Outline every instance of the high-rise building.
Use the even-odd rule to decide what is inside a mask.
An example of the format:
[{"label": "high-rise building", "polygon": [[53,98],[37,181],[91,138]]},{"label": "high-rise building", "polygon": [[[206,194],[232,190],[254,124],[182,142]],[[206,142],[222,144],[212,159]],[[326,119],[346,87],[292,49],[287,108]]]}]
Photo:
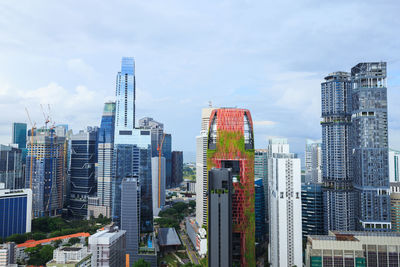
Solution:
[{"label": "high-rise building", "polygon": [[369,232],[337,231],[329,231],[329,235],[317,235],[309,236],[307,241],[306,250],[305,266],[309,267],[332,266],[352,266],[356,267],[375,266],[400,266],[400,233]]},{"label": "high-rise building", "polygon": [[211,112],[215,109],[211,107],[209,108],[203,108],[201,118],[201,128],[200,135],[196,137],[196,220],[200,227],[207,222],[207,158],[207,142],[209,126],[209,122],[211,114]]},{"label": "high-rise building", "polygon": [[172,185],[174,186],[178,186],[179,184],[183,182],[183,152],[181,151],[173,151],[172,154]]},{"label": "high-rise building", "polygon": [[153,216],[157,216],[160,211],[165,205],[165,198],[166,176],[166,159],[162,156],[160,163],[158,157],[153,157],[151,162],[152,174],[152,190],[153,212]]},{"label": "high-rise building", "polygon": [[259,178],[255,178],[255,231],[256,241],[261,243],[262,242],[266,239],[267,226],[266,221],[266,211],[265,202],[264,187],[264,183],[263,179]]},{"label": "high-rise building", "polygon": [[12,266],[16,263],[15,260],[15,243],[13,242],[7,242],[9,243],[1,244],[0,245],[0,266]]},{"label": "high-rise building", "polygon": [[5,188],[10,189],[19,189],[24,187],[23,167],[22,160],[22,153],[21,149],[16,148],[11,145],[7,146],[3,145],[0,145],[0,183],[5,183]]},{"label": "high-rise building", "polygon": [[319,141],[315,141],[308,139],[306,140],[305,159],[305,182],[308,183],[322,183],[322,176],[321,165],[322,161],[321,154],[321,142]]},{"label": "high-rise building", "polygon": [[11,235],[16,234],[22,234],[31,231],[32,209],[32,193],[31,189],[22,189],[12,190],[4,188],[4,184],[0,183],[0,216],[1,220],[0,227],[0,237],[5,238]]},{"label": "high-rise building", "polygon": [[[264,193],[263,197],[265,202],[264,205],[265,213],[264,211],[265,217],[265,227],[264,225],[265,230],[265,234],[264,238],[268,238],[269,224],[268,212],[266,212],[268,209],[268,154],[268,150],[266,149],[256,149],[255,151],[254,168],[254,172],[255,180],[260,179],[261,179],[263,184],[262,185],[264,192]],[[257,228],[257,223],[256,225],[256,230]],[[257,187],[256,190],[257,192]],[[257,217],[257,212],[256,215]],[[257,234],[256,237],[257,239]]]},{"label": "high-rise building", "polygon": [[[208,194],[208,220],[207,224],[208,230],[208,266],[228,267],[232,266],[233,260],[232,256],[233,252],[232,231],[232,190],[233,190],[231,169],[222,168],[218,169],[213,168],[209,171]],[[235,253],[240,255],[240,251]]]},{"label": "high-rise building", "polygon": [[351,122],[351,84],[349,72],[334,72],[325,77],[325,81],[321,85],[322,115],[323,119],[321,123],[322,129],[322,143],[321,147],[322,157],[322,178],[324,185],[323,189],[324,205],[324,231],[333,230],[355,230],[354,211],[354,196],[352,182],[352,178],[350,154],[350,142],[349,138]]},{"label": "high-rise building", "polygon": [[88,208],[88,197],[94,195],[97,189],[95,175],[95,165],[97,162],[97,138],[98,130],[88,127],[87,131],[81,131],[71,137],[71,163],[69,172],[70,178],[70,190],[69,211],[76,217],[86,217]]},{"label": "high-rise building", "polygon": [[255,218],[254,207],[255,203],[254,170],[254,145],[253,124],[249,110],[233,108],[221,108],[213,110],[210,119],[210,127],[207,145],[207,169],[218,168],[231,168],[234,192],[232,195],[232,265],[251,266],[255,266]]},{"label": "high-rise building", "polygon": [[117,76],[116,97],[116,110],[114,138],[114,148],[112,180],[112,215],[113,219],[116,223],[120,223],[121,203],[121,183],[123,178],[138,176],[141,189],[141,226],[143,231],[153,231],[152,197],[151,156],[151,134],[150,130],[135,128],[135,66],[133,58],[123,57],[121,69]]},{"label": "high-rise building", "polygon": [[303,240],[309,235],[320,235],[324,234],[324,222],[323,205],[323,201],[322,184],[302,184],[301,187],[302,211],[302,226]]},{"label": "high-rise building", "polygon": [[270,139],[268,149],[271,154],[268,159],[269,181],[269,217],[270,228],[269,235],[269,261],[273,267],[288,266],[302,266],[302,236],[301,193],[301,165],[300,160],[294,153],[288,153],[289,147],[286,139]]},{"label": "high-rise building", "polygon": [[101,214],[107,217],[111,217],[112,197],[112,165],[114,149],[114,136],[115,114],[115,109],[116,107],[115,102],[106,102],[104,105],[103,113],[98,135],[98,155],[97,184],[97,197],[91,197],[88,201],[88,214],[97,217]]},{"label": "high-rise building", "polygon": [[34,217],[53,216],[60,214],[63,207],[65,196],[66,173],[65,156],[66,156],[65,149],[66,137],[56,135],[53,129],[40,128],[35,130],[32,134],[29,130],[28,151],[26,165],[25,188],[32,188],[33,198],[32,208]]},{"label": "high-rise building", "polygon": [[76,244],[73,246],[67,246],[56,248],[53,252],[53,259],[46,264],[46,267],[61,267],[59,266],[68,267],[87,267],[92,266],[91,263],[92,255],[88,251],[87,247],[80,244]]},{"label": "high-rise building", "polygon": [[171,134],[165,134],[164,141],[162,149],[162,156],[165,157],[166,163],[166,188],[171,188],[172,186],[172,138]]},{"label": "high-rise building", "polygon": [[389,152],[389,178],[390,182],[400,182],[400,158],[400,151],[398,151],[390,149]]},{"label": "high-rise building", "polygon": [[386,81],[386,62],[370,62],[366,63],[360,63],[351,69],[351,78],[353,87],[352,92],[351,140],[352,156],[353,183],[355,195],[355,210],[356,224],[359,230],[380,231],[385,231],[389,230],[391,226],[390,219],[390,196],[388,156],[387,92]]},{"label": "high-rise building", "polygon": [[391,192],[390,195],[391,217],[391,221],[392,231],[395,231],[400,232],[400,182],[399,182],[390,183]]},{"label": "high-rise building", "polygon": [[12,128],[12,144],[18,144],[18,148],[20,149],[24,149],[26,148],[27,138],[27,124],[25,123],[13,123]]},{"label": "high-rise building", "polygon": [[117,228],[106,227],[106,229],[98,232],[93,235],[89,236],[88,244],[89,250],[92,255],[92,259],[91,260],[92,266],[105,267],[118,267],[125,266],[126,240],[126,231]]}]

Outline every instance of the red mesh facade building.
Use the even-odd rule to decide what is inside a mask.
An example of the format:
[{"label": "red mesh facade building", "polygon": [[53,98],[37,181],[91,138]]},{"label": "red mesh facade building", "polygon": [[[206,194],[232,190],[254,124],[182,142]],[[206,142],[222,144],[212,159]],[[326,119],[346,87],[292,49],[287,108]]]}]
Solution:
[{"label": "red mesh facade building", "polygon": [[213,111],[210,118],[210,123],[208,139],[207,160],[207,166],[208,170],[215,168],[231,168],[232,172],[232,182],[234,190],[232,196],[232,262],[233,266],[255,266],[255,220],[254,203],[255,199],[254,184],[254,143],[253,124],[249,110],[233,108],[221,108]]}]

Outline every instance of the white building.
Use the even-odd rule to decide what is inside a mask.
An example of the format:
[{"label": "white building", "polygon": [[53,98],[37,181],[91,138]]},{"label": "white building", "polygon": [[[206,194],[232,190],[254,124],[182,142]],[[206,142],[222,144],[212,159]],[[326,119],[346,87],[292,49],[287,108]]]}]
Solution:
[{"label": "white building", "polygon": [[209,122],[210,117],[212,112],[215,108],[210,107],[208,108],[203,108],[201,118],[201,128],[200,135],[196,137],[196,220],[200,227],[207,222],[207,199],[206,195],[207,191],[207,146]]},{"label": "white building", "polygon": [[0,244],[0,266],[8,266],[15,263],[15,243],[11,242],[3,244]]},{"label": "white building", "polygon": [[157,216],[161,209],[165,206],[166,188],[166,161],[165,157],[161,157],[161,179],[159,182],[159,158],[157,157],[152,157],[151,163],[152,173],[152,194],[153,216]]},{"label": "white building", "polygon": [[202,257],[206,256],[207,252],[207,243],[206,230],[202,228],[201,229],[193,218],[186,218],[186,230],[189,237],[193,245],[201,257]]},{"label": "white building", "polygon": [[67,266],[86,267],[91,267],[91,255],[88,251],[88,247],[78,244],[71,247],[64,247],[58,248],[53,251],[53,259],[46,264],[47,267],[57,267],[63,265]]},{"label": "white building", "polygon": [[294,153],[289,153],[289,146],[286,139],[273,139],[269,141],[269,150],[271,155],[268,159],[269,200],[269,207],[270,237],[269,261],[272,267],[302,266],[302,225],[301,202],[301,163]]},{"label": "white building", "polygon": [[400,151],[398,151],[390,149],[389,152],[389,176],[390,182],[400,182],[400,168],[399,170],[400,165],[399,161],[400,157]]},{"label": "white building", "polygon": [[308,139],[306,140],[305,159],[305,176],[306,174],[305,181],[307,183],[322,183],[322,173],[321,166],[322,162],[321,145],[321,141],[316,141]]},{"label": "white building", "polygon": [[113,228],[107,227],[105,230],[97,232],[97,233],[89,237],[89,251],[92,255],[91,263],[93,267],[118,267],[125,266],[126,242],[126,231],[122,230],[118,230],[118,227]]}]

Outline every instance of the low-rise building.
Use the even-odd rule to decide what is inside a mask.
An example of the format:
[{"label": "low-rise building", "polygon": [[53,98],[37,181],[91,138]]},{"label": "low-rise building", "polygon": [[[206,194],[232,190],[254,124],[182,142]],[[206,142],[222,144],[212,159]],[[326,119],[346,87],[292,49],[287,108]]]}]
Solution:
[{"label": "low-rise building", "polygon": [[91,267],[91,255],[88,251],[87,247],[80,244],[70,247],[64,247],[58,248],[53,251],[53,259],[46,264],[47,267]]},{"label": "low-rise building", "polygon": [[103,267],[118,267],[125,266],[126,242],[126,231],[120,230],[116,227],[106,227],[105,230],[99,231],[93,235],[89,237],[89,250],[92,255],[92,266]]},{"label": "low-rise building", "polygon": [[400,233],[388,232],[336,232],[330,231],[328,235],[312,235],[307,237],[306,254],[306,267],[347,266],[363,267],[366,266],[400,266]]},{"label": "low-rise building", "polygon": [[10,243],[0,244],[0,266],[8,266],[15,263],[15,243],[13,242],[8,242]]},{"label": "low-rise building", "polygon": [[201,256],[205,256],[207,253],[207,243],[206,230],[202,228],[201,229],[195,220],[195,218],[187,218],[186,221],[186,230],[189,237],[193,245],[199,254]]}]

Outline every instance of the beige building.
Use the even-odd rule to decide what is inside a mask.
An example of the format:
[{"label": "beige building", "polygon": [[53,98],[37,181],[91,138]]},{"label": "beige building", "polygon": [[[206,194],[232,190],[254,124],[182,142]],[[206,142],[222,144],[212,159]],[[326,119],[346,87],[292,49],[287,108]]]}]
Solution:
[{"label": "beige building", "polygon": [[370,266],[400,266],[400,233],[386,232],[334,232],[330,231],[328,235],[308,236],[306,248],[306,267],[353,266],[359,267]]},{"label": "beige building", "polygon": [[64,247],[58,248],[53,251],[53,259],[45,265],[48,267],[91,267],[91,255],[88,251],[87,247],[80,244],[70,247]]}]

